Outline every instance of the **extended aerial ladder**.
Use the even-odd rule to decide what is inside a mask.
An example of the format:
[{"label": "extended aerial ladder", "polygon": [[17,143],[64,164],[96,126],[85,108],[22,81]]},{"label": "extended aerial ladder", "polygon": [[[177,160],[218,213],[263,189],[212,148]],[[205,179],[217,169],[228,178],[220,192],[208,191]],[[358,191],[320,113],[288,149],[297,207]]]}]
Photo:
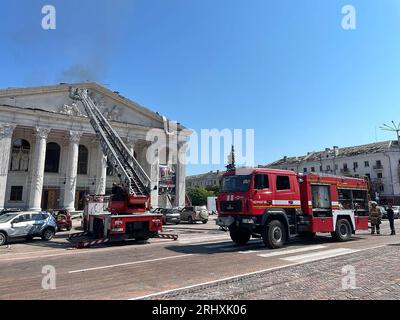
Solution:
[{"label": "extended aerial ladder", "polygon": [[[111,241],[111,239],[120,240],[134,239],[143,240],[154,237],[177,239],[176,235],[159,234],[162,230],[162,215],[149,212],[151,205],[150,195],[151,191],[151,181],[149,177],[129,150],[118,134],[103,115],[89,94],[87,89],[71,88],[70,97],[81,102],[99,141],[103,152],[112,166],[120,180],[123,198],[116,199],[115,195],[108,196],[102,195],[90,195],[86,197],[83,221],[84,233],[73,235],[69,239],[73,239],[88,235],[94,236],[95,240],[79,241],[77,247],[83,247]],[[108,209],[104,211],[103,202],[108,199]]]},{"label": "extended aerial ladder", "polygon": [[[71,89],[71,98],[81,101],[83,105],[102,148],[103,152],[107,157],[107,159],[114,169],[121,182],[122,187],[125,189],[127,195],[129,204],[136,204],[136,206],[131,206],[131,209],[142,211],[150,208],[150,188],[151,180],[135,158],[130,152],[120,137],[100,111],[92,99],[88,94],[88,90],[76,88],[78,89]],[[143,203],[142,207],[138,206]]]}]

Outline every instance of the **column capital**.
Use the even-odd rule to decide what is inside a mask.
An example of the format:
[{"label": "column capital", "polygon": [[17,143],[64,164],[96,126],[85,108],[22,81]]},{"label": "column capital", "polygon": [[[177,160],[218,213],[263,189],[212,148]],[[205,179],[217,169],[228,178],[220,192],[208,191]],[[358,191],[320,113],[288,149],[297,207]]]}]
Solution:
[{"label": "column capital", "polygon": [[8,138],[12,137],[13,132],[16,126],[16,125],[8,123],[0,123],[0,139],[4,138]]},{"label": "column capital", "polygon": [[35,135],[37,139],[47,139],[48,137],[48,135],[51,129],[50,128],[42,127],[35,127]]},{"label": "column capital", "polygon": [[82,135],[82,132],[80,131],[71,131],[73,130],[69,131],[67,138],[71,143],[79,143],[80,139]]}]

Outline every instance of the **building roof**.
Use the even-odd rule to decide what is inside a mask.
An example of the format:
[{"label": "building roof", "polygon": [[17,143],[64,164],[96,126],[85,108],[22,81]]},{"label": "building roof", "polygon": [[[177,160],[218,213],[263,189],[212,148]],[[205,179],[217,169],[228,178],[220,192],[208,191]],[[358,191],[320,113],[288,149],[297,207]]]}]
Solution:
[{"label": "building roof", "polygon": [[215,172],[211,171],[206,173],[194,175],[188,176],[187,175],[186,179],[200,179],[209,177],[211,175],[218,176],[216,177],[220,177],[226,172],[224,171],[217,171]]},{"label": "building roof", "polygon": [[337,147],[331,148],[321,151],[309,152],[307,155],[291,157],[285,157],[281,159],[266,165],[268,167],[270,166],[289,165],[307,161],[310,162],[320,161],[321,159],[334,158],[341,158],[350,157],[369,154],[379,153],[383,152],[388,151],[398,150],[399,146],[398,141],[382,141],[379,142],[355,146],[339,148]]},{"label": "building roof", "polygon": [[[121,95],[120,95],[118,91],[113,91],[97,83],[93,82],[85,82],[81,83],[61,83],[56,85],[40,86],[32,87],[16,88],[12,88],[0,89],[0,97],[20,96],[36,94],[43,94],[53,92],[60,92],[69,91],[69,87],[76,87],[83,88],[96,91],[115,100],[128,107],[152,119],[162,123],[164,122],[163,116],[158,113],[153,111],[148,108],[141,105],[140,104]],[[182,130],[187,129],[178,122],[178,129]]]}]

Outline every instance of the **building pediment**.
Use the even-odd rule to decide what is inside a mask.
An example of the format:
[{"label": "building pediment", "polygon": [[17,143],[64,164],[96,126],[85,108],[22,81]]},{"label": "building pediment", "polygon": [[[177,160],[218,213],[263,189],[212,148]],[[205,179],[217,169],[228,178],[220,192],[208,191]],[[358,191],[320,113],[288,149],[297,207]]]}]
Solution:
[{"label": "building pediment", "polygon": [[79,84],[62,84],[54,86],[7,89],[0,90],[0,105],[30,109],[35,109],[67,115],[73,117],[86,117],[85,111],[80,101],[71,100],[69,92],[71,87],[87,88],[90,94],[105,117],[110,120],[154,128],[164,128],[163,117],[157,113],[150,110],[122,96],[117,92],[112,91],[95,83],[81,83]]}]

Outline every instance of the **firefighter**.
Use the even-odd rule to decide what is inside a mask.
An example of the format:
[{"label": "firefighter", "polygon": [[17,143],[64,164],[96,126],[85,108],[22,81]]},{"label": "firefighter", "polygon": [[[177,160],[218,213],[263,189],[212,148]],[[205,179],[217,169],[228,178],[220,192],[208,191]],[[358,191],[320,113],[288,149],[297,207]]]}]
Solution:
[{"label": "firefighter", "polygon": [[112,191],[111,192],[113,196],[112,199],[114,201],[124,201],[125,199],[124,191],[122,187],[119,185],[115,183],[113,183]]},{"label": "firefighter", "polygon": [[382,214],[380,210],[377,206],[377,203],[372,201],[369,215],[371,223],[371,234],[375,234],[375,228],[378,235],[379,233],[380,235],[380,227],[382,216]]},{"label": "firefighter", "polygon": [[396,233],[395,234],[394,217],[394,212],[392,208],[392,204],[390,203],[388,204],[387,215],[390,224],[391,234],[391,235],[395,235]]}]

